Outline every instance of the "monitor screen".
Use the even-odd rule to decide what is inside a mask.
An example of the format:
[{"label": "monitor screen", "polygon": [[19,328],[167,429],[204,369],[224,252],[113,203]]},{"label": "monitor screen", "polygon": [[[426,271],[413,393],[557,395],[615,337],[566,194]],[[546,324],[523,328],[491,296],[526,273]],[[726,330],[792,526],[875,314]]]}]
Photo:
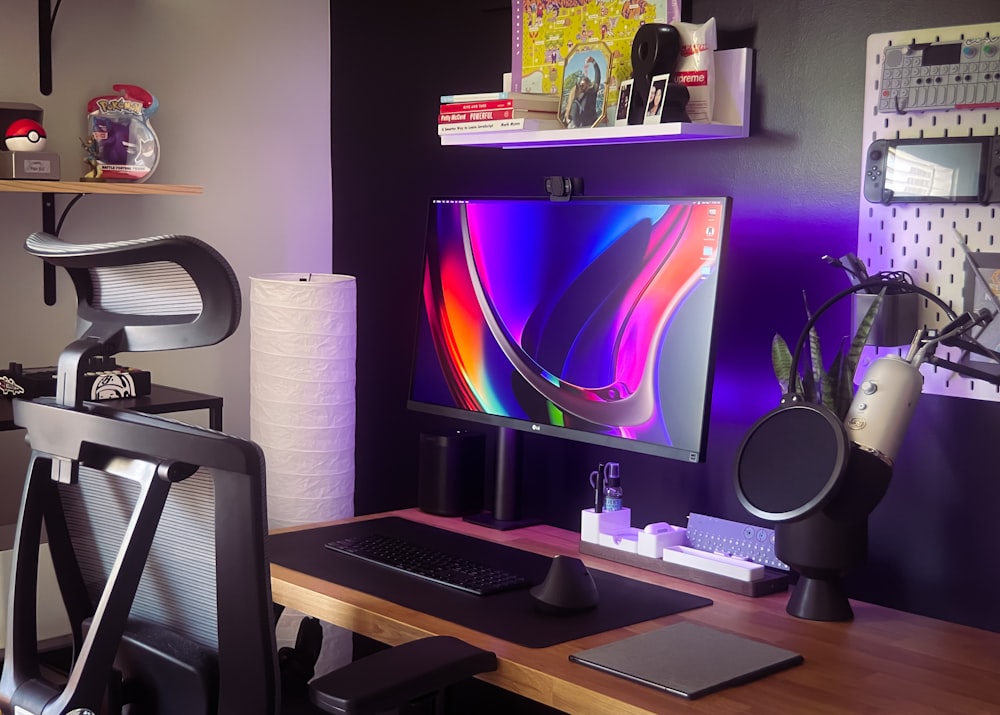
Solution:
[{"label": "monitor screen", "polygon": [[578,197],[565,202],[541,198],[439,199],[430,203],[417,337],[408,407],[438,414],[694,462],[704,459],[712,377],[712,348],[720,265],[728,226],[730,200],[724,197],[631,199]]}]

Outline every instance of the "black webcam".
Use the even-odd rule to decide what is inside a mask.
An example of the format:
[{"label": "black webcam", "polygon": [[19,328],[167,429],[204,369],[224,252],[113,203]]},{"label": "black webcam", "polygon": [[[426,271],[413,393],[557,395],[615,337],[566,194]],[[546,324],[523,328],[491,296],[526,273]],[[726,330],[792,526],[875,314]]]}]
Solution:
[{"label": "black webcam", "polygon": [[550,176],[545,178],[545,188],[551,200],[556,201],[567,201],[574,195],[583,195],[583,179],[579,177]]}]

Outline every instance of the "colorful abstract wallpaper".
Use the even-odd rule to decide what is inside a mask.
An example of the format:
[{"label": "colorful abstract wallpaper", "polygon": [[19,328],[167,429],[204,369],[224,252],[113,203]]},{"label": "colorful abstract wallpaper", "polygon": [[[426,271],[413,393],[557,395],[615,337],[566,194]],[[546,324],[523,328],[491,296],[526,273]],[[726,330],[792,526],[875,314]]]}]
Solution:
[{"label": "colorful abstract wallpaper", "polygon": [[527,430],[539,431],[692,461],[702,459],[712,378],[712,342],[718,274],[728,220],[728,201],[723,198],[647,199],[579,199],[566,202],[532,199],[437,200],[431,204],[424,269],[422,307],[411,391],[411,406]]}]

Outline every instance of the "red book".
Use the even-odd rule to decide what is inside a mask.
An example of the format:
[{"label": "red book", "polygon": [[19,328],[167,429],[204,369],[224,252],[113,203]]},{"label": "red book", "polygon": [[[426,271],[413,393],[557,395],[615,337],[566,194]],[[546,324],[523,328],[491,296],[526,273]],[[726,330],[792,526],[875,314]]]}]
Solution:
[{"label": "red book", "polygon": [[506,109],[512,108],[526,110],[557,112],[559,105],[559,96],[551,94],[505,93],[504,92],[462,95],[446,95],[441,98],[440,113],[448,113],[466,111]]},{"label": "red book", "polygon": [[442,114],[447,113],[496,109],[506,109],[514,107],[514,99],[501,99],[495,100],[468,102],[445,103],[440,105],[440,111]]}]

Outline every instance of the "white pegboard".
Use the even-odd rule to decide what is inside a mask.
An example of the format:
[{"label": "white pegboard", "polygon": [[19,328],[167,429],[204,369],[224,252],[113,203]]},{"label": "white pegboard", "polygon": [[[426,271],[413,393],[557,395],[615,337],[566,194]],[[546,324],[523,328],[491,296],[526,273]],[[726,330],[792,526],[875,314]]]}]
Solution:
[{"label": "white pegboard", "polygon": [[[871,273],[901,270],[910,273],[915,284],[937,295],[957,313],[964,312],[963,293],[965,281],[964,256],[956,241],[956,230],[964,236],[971,251],[1000,252],[1000,204],[985,206],[974,204],[875,204],[867,201],[860,195],[858,254]],[[1000,36],[1000,23],[872,34],[867,41],[864,132],[860,150],[861,184],[863,188],[867,150],[872,141],[879,139],[984,135],[1000,134],[1000,108],[911,110],[904,113],[879,112],[883,55],[887,47]],[[1000,402],[1000,389],[986,381],[968,379],[949,370],[925,365],[921,370],[925,378],[923,393],[955,396]],[[941,328],[948,319],[932,301],[921,299],[920,319],[925,326]],[[858,374],[873,360],[887,350],[868,348],[863,355]],[[953,361],[959,359],[958,350],[939,348],[937,354]]]}]

